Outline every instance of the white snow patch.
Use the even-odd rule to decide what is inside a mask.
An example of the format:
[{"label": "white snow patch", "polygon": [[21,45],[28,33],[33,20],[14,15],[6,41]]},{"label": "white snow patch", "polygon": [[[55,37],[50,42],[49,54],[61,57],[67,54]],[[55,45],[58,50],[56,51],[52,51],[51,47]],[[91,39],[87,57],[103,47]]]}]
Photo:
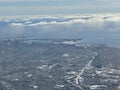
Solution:
[{"label": "white snow patch", "polygon": [[75,71],[72,71],[68,72],[68,74],[75,75],[77,73]]},{"label": "white snow patch", "polygon": [[104,72],[102,71],[100,71],[96,70],[96,74],[98,74],[98,75]]},{"label": "white snow patch", "polygon": [[68,57],[69,55],[70,54],[67,53],[63,54],[63,57]]},{"label": "white snow patch", "polygon": [[40,65],[42,66],[37,66],[37,68],[42,69],[44,69],[48,67],[47,65]]},{"label": "white snow patch", "polygon": [[119,84],[118,89],[120,90],[120,86]]},{"label": "white snow patch", "polygon": [[9,45],[11,43],[8,42],[7,44]]},{"label": "white snow patch", "polygon": [[26,74],[28,74],[28,72],[23,72]]},{"label": "white snow patch", "polygon": [[116,74],[120,74],[120,70],[114,69],[106,69],[106,73],[113,74],[111,73]]},{"label": "white snow patch", "polygon": [[30,74],[26,77],[32,77],[32,74]]},{"label": "white snow patch", "polygon": [[14,81],[18,81],[20,79],[16,78],[15,77]]},{"label": "white snow patch", "polygon": [[58,88],[62,88],[66,85],[58,85],[58,84],[54,87]]},{"label": "white snow patch", "polygon": [[103,85],[93,85],[89,86],[91,90],[97,90],[95,89],[105,88],[107,86]]},{"label": "white snow patch", "polygon": [[33,86],[34,89],[38,88],[38,86]]},{"label": "white snow patch", "polygon": [[65,44],[72,45],[79,45],[80,43],[80,41],[64,41],[61,43]]}]

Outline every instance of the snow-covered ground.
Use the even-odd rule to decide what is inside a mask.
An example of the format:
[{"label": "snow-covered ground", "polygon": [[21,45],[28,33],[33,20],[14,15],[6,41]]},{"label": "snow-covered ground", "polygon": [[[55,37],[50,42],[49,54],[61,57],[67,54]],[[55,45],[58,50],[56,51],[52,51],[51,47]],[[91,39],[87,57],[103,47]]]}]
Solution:
[{"label": "snow-covered ground", "polygon": [[84,66],[86,67],[83,67],[81,71],[77,76],[75,79],[77,85],[78,84],[79,84],[83,82],[84,80],[82,76],[85,70],[90,69],[92,67],[91,64],[92,63],[94,59],[97,55],[96,51],[95,53],[94,51],[95,55],[95,56],[92,56],[92,59]]},{"label": "snow-covered ground", "polygon": [[104,85],[92,85],[90,86],[89,86],[91,90],[98,90],[103,87],[107,87]]}]

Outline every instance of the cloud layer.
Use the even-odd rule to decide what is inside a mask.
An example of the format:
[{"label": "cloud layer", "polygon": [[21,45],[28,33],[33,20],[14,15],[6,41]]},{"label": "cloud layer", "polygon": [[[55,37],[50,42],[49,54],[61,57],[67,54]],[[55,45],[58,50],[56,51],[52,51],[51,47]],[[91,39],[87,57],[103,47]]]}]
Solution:
[{"label": "cloud layer", "polygon": [[117,14],[98,14],[82,15],[78,15],[76,16],[72,15],[60,16],[62,15],[54,16],[25,16],[7,17],[1,17],[0,20],[0,37],[18,36],[26,35],[27,36],[31,36],[37,38],[78,38],[95,39],[102,39],[100,38],[107,39],[120,38],[120,15],[119,13]]},{"label": "cloud layer", "polygon": [[98,25],[102,25],[100,24],[104,25],[106,23],[119,23],[120,21],[120,15],[119,13],[117,14],[96,14],[88,15],[84,15],[68,16],[70,15],[66,16],[29,16],[19,17],[15,17],[1,18],[1,21],[9,25],[16,26],[33,26],[48,25],[63,25],[68,24],[66,25],[79,24],[89,25],[93,25],[97,26],[94,24],[98,23]]}]

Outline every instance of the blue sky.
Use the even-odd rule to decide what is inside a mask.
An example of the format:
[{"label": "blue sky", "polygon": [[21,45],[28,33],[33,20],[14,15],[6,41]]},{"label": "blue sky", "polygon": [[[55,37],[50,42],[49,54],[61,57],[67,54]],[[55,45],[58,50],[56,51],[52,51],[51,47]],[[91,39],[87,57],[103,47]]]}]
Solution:
[{"label": "blue sky", "polygon": [[73,14],[94,13],[110,13],[119,12],[120,10],[120,0],[0,0],[0,13],[1,11],[0,16],[6,15],[4,16],[17,15],[44,15],[65,14]]}]

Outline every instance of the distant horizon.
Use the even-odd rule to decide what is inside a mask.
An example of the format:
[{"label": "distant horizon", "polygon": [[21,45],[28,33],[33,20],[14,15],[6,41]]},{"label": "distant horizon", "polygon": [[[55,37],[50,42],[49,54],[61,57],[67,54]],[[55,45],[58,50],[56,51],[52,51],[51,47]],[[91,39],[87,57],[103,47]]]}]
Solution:
[{"label": "distant horizon", "polygon": [[39,14],[30,14],[26,15],[28,14],[24,15],[0,15],[0,17],[23,17],[26,16],[24,17],[29,16],[44,16],[42,17],[51,16],[51,17],[54,16],[52,17],[57,16],[83,16],[96,15],[111,15],[120,14],[120,12],[105,12],[101,13],[83,13],[69,14],[41,14],[43,15]]}]

